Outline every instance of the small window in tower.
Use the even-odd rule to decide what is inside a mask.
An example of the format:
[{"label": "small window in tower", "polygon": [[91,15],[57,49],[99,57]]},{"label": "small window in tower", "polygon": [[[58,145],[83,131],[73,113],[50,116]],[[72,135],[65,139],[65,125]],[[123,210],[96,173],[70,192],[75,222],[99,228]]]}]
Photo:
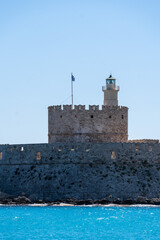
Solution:
[{"label": "small window in tower", "polygon": [[0,152],[0,159],[2,159],[2,152]]},{"label": "small window in tower", "polygon": [[91,118],[93,118],[93,115],[91,115]]},{"label": "small window in tower", "polygon": [[122,114],[122,119],[124,119],[124,116]]},{"label": "small window in tower", "polygon": [[10,152],[12,152],[12,147],[10,147]]},{"label": "small window in tower", "polygon": [[41,160],[41,153],[39,152],[36,153],[36,158],[37,160]]},{"label": "small window in tower", "polygon": [[111,115],[109,117],[111,120]]},{"label": "small window in tower", "polygon": [[77,118],[77,115],[75,115],[75,118]]},{"label": "small window in tower", "polygon": [[111,159],[116,159],[116,152],[114,151],[112,151],[111,155]]},{"label": "small window in tower", "polygon": [[22,147],[21,146],[20,151],[24,151],[24,147]]},{"label": "small window in tower", "polygon": [[137,151],[139,150],[139,146],[137,144],[135,147],[136,152]]},{"label": "small window in tower", "polygon": [[62,115],[60,115],[60,118],[62,118]]},{"label": "small window in tower", "polygon": [[149,148],[149,152],[153,151],[152,150],[152,146],[150,144]]}]

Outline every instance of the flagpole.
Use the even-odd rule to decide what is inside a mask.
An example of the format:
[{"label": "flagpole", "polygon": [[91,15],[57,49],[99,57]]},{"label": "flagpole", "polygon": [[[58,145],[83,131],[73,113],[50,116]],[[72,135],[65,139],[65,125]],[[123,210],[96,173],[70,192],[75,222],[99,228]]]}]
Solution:
[{"label": "flagpole", "polygon": [[71,96],[72,106],[72,110],[73,108],[73,85],[72,72],[71,75]]}]

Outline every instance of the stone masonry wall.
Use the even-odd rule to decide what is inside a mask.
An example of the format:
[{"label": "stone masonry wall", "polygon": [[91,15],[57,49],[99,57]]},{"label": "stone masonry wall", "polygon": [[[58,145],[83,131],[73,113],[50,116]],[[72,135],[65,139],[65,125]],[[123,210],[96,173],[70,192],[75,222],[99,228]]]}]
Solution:
[{"label": "stone masonry wall", "polygon": [[53,201],[64,200],[70,198],[74,198],[82,200],[89,199],[97,200],[98,199],[119,198],[123,200],[130,198],[135,199],[139,196],[143,196],[149,198],[160,198],[160,143],[149,143],[76,143],[34,144],[28,145],[0,145],[0,192],[16,197],[20,195],[25,195],[34,201],[36,200]]},{"label": "stone masonry wall", "polygon": [[89,110],[86,110],[84,105],[75,106],[73,110],[71,109],[71,105],[64,105],[62,110],[62,106],[52,106],[48,108],[48,135],[49,143],[62,142],[123,142],[127,142],[128,138],[128,107],[112,106],[102,106],[102,110],[99,110],[99,106],[95,105],[89,106]]}]

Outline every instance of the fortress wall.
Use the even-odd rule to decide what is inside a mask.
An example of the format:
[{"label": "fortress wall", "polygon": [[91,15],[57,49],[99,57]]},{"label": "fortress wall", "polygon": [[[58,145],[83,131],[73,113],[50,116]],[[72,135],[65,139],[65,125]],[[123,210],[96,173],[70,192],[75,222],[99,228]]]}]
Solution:
[{"label": "fortress wall", "polygon": [[[24,195],[35,201],[41,199],[48,201],[54,201],[71,198],[84,199],[94,199],[92,200],[107,198],[120,198],[123,200],[130,198],[134,199],[138,196],[144,196],[148,198],[160,197],[160,143],[149,143],[69,143],[44,144],[8,145],[0,145],[0,155],[3,159],[0,159],[0,192],[15,196]],[[38,155],[39,159],[35,159]]]},{"label": "fortress wall", "polygon": [[64,105],[62,110],[62,106],[53,106],[48,108],[48,120],[49,124],[48,133],[49,143],[60,142],[121,142],[127,142],[128,138],[128,107],[111,106],[113,107],[107,106],[102,106],[102,110],[99,110],[99,106],[95,105],[89,106],[89,110],[86,110],[84,105],[80,105],[76,106],[72,111],[71,105]]}]

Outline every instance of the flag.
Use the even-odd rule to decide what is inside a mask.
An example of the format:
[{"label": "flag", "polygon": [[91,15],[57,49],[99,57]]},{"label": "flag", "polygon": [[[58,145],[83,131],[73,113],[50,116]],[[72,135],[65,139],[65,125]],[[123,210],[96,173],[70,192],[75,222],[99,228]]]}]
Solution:
[{"label": "flag", "polygon": [[71,74],[71,80],[74,81],[75,81],[75,77]]}]

